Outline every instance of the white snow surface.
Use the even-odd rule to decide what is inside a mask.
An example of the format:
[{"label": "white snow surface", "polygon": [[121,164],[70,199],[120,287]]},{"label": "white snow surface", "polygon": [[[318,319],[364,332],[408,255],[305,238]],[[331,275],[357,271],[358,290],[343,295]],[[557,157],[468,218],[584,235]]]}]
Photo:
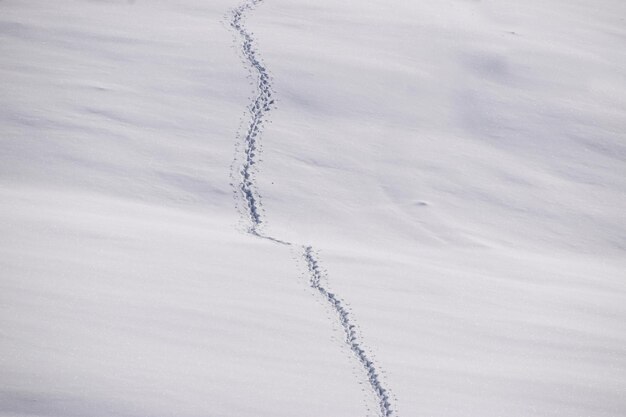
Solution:
[{"label": "white snow surface", "polygon": [[339,1],[265,0],[246,14],[245,24],[271,77],[277,101],[261,138],[255,182],[262,199],[263,233],[294,244],[286,247],[245,233],[248,220],[235,190],[238,170],[235,154],[256,88],[241,53],[241,41],[229,26],[229,11],[241,4],[231,0],[1,0],[0,15],[0,416],[241,417],[376,417],[380,412],[363,368],[345,342],[338,316],[311,286],[301,244],[315,247],[327,286],[344,301],[392,399],[393,416],[619,417],[626,414],[626,3],[621,0],[545,0]]}]

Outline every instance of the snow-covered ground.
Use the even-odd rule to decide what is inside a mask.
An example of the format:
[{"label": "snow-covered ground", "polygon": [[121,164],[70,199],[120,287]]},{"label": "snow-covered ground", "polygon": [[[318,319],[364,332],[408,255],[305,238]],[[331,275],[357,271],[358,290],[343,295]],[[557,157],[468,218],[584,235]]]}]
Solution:
[{"label": "snow-covered ground", "polygon": [[337,311],[311,284],[312,275],[302,246],[313,245],[325,288],[339,296],[358,330],[360,344],[374,364],[394,416],[487,417],[567,416],[619,417],[626,414],[626,53],[626,4],[621,0],[556,0],[330,1],[266,0],[244,14],[243,24],[254,40],[255,54],[269,71],[276,107],[264,115],[269,121],[260,137],[253,182],[263,222],[261,234],[292,243],[288,246],[250,235],[250,212],[238,191],[250,106],[258,92],[239,34],[229,26],[237,0],[2,0],[0,12],[0,416],[355,417],[382,413],[363,366],[346,342]]}]

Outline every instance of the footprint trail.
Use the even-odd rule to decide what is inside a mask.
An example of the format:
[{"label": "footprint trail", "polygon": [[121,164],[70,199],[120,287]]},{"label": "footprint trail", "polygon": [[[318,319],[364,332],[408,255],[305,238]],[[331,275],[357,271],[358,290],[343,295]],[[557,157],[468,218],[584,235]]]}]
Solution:
[{"label": "footprint trail", "polygon": [[[241,51],[251,74],[256,80],[256,94],[247,108],[249,118],[245,126],[242,140],[243,146],[239,149],[233,165],[233,175],[236,179],[236,192],[243,205],[249,234],[281,245],[296,246],[291,243],[263,233],[262,228],[264,223],[261,199],[255,180],[260,149],[260,141],[264,126],[268,119],[268,115],[274,107],[275,100],[269,73],[254,46],[254,38],[244,25],[245,15],[264,0],[248,0],[231,11],[230,24],[240,40]],[[396,415],[391,403],[391,397],[388,389],[384,387],[379,370],[365,350],[355,322],[343,301],[323,284],[324,275],[320,266],[318,257],[311,246],[303,246],[303,257],[307,265],[310,286],[329,304],[337,316],[345,335],[345,342],[365,372],[368,381],[379,407],[379,416],[390,417]]]}]

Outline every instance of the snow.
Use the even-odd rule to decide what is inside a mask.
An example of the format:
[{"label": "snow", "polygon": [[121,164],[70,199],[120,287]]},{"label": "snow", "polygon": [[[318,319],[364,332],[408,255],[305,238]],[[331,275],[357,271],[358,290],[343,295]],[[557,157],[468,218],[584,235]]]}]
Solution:
[{"label": "snow", "polygon": [[278,107],[268,112],[254,181],[262,204],[263,234],[292,243],[288,246],[250,235],[246,206],[236,192],[243,136],[250,114],[245,110],[257,92],[227,13],[240,3],[224,0],[198,1],[3,0],[0,4],[0,359],[0,416],[378,416],[380,410],[363,368],[347,344],[336,312],[311,284],[303,246],[313,245],[326,288],[342,298],[390,397],[394,416],[617,416],[626,414],[626,160],[626,100],[625,3],[616,0],[440,1],[353,2],[266,0],[247,13],[244,23],[270,76]]}]

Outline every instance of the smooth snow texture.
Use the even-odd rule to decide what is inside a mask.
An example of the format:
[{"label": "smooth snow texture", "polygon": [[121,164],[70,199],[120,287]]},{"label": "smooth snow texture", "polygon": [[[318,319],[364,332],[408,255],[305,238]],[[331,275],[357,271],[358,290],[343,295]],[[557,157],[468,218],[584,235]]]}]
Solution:
[{"label": "smooth snow texture", "polygon": [[[348,303],[369,351],[383,370],[399,416],[617,416],[626,414],[626,136],[625,2],[619,1],[366,1],[356,2],[264,0],[245,20],[271,76],[277,102],[264,133],[255,182],[263,202],[266,234],[316,248],[323,261],[325,283]],[[231,174],[237,140],[255,90],[226,17],[239,1],[175,1],[3,0],[0,7],[0,416],[375,416],[380,413],[334,313],[312,287],[303,252],[245,235],[245,221],[235,207]]]}]

